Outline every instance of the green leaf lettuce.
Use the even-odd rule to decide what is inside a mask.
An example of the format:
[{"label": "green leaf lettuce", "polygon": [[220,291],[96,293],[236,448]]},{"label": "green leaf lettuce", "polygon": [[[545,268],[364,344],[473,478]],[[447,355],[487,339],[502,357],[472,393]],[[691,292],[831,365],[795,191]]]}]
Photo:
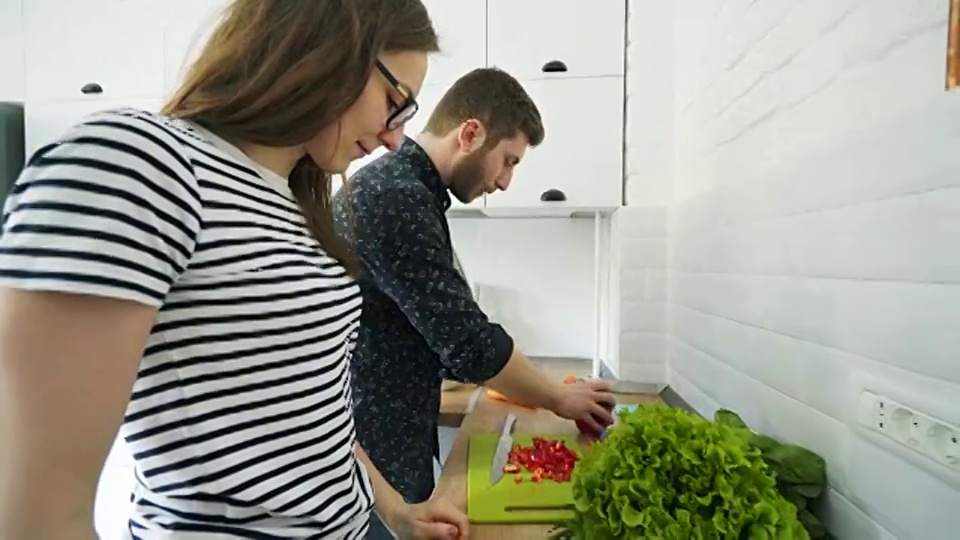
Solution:
[{"label": "green leaf lettuce", "polygon": [[[656,405],[642,405],[633,411],[620,413],[620,421],[603,442],[592,445],[577,466],[572,479],[575,503],[575,516],[557,537],[596,540],[633,538],[656,539],[739,539],[743,538],[789,540],[810,538],[798,518],[798,509],[779,493],[775,476],[756,446],[751,446],[744,432],[746,426],[733,413],[723,422],[712,422],[682,410]],[[785,454],[779,456],[785,467],[799,474],[806,468]]]}]

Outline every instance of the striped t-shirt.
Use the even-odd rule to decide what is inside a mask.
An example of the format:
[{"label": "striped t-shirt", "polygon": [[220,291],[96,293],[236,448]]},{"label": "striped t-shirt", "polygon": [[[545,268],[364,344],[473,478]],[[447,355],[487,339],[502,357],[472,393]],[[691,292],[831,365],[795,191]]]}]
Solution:
[{"label": "striped t-shirt", "polygon": [[121,432],[135,460],[137,481],[129,532],[137,539],[165,538],[193,531],[243,538],[361,538],[365,533],[373,499],[369,477],[355,456],[348,363],[355,342],[361,301],[355,280],[311,238],[286,181],[252,162],[237,149],[195,124],[129,109],[94,114],[33,155],[6,202],[0,249],[0,284],[23,289],[62,291],[125,299],[160,308],[143,355]]}]

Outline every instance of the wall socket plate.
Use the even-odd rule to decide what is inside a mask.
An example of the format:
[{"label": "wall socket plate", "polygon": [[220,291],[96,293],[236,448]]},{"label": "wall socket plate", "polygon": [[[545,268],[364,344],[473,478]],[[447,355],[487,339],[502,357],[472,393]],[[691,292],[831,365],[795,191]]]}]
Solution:
[{"label": "wall socket plate", "polygon": [[930,416],[890,399],[865,390],[861,394],[856,415],[857,423],[902,445],[911,448],[955,472],[960,472],[960,428]]}]

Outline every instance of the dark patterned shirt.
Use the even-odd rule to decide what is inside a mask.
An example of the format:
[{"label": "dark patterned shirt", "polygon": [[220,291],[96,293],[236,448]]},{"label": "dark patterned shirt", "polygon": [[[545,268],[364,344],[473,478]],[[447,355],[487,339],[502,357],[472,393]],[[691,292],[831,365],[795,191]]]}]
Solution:
[{"label": "dark patterned shirt", "polygon": [[359,441],[383,475],[410,503],[428,500],[434,487],[433,460],[438,455],[437,428],[442,378],[480,383],[500,373],[513,351],[513,341],[503,328],[489,321],[474,300],[465,278],[456,270],[446,213],[451,199],[431,159],[417,143],[408,137],[397,152],[385,154],[355,173],[333,199],[337,230],[352,244],[361,266],[359,280],[363,303],[358,342],[351,362],[354,405]]}]

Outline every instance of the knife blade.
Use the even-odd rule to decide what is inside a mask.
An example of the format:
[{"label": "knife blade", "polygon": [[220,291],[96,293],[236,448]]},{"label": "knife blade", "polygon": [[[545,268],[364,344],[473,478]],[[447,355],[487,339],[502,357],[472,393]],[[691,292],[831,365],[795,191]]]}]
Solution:
[{"label": "knife blade", "polygon": [[490,480],[492,486],[501,480],[504,475],[503,469],[507,463],[509,457],[509,453],[513,444],[512,431],[516,418],[514,414],[508,414],[505,419],[503,428],[500,435],[492,462]]}]

